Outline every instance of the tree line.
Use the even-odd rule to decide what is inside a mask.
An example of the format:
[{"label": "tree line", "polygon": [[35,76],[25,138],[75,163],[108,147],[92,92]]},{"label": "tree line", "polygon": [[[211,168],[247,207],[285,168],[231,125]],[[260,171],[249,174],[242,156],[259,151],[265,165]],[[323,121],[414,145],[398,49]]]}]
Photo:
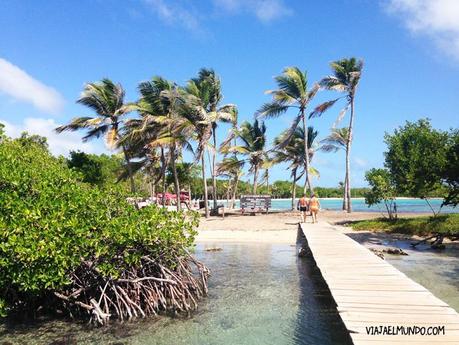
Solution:
[{"label": "tree line", "polygon": [[[209,188],[212,192],[213,210],[217,210],[218,185],[217,177],[223,177],[228,180],[225,186],[233,202],[239,189],[245,167],[253,177],[252,193],[256,194],[262,181],[269,181],[269,169],[276,163],[287,162],[292,175],[291,194],[294,203],[297,182],[304,177],[303,191],[314,192],[312,177],[319,173],[310,165],[317,149],[329,152],[345,149],[346,161],[343,194],[343,208],[351,212],[350,155],[355,114],[354,107],[355,97],[364,63],[354,57],[331,62],[331,74],[310,86],[305,72],[296,67],[287,67],[275,78],[277,89],[268,91],[273,100],[264,104],[255,112],[253,122],[245,121],[239,124],[237,105],[223,103],[221,79],[214,70],[203,68],[183,86],[159,76],[138,84],[139,99],[134,102],[126,102],[124,87],[108,79],[86,84],[77,102],[93,110],[95,115],[75,118],[69,123],[56,128],[56,132],[86,130],[83,141],[104,136],[108,146],[123,153],[125,165],[120,177],[129,179],[132,193],[136,193],[134,177],[139,170],[149,177],[152,190],[160,189],[165,194],[167,187],[168,170],[171,174],[175,192],[178,196],[181,190],[178,164],[183,162],[183,151],[191,151],[193,159],[189,166],[200,166],[206,217],[211,213],[208,204]],[[335,124],[331,133],[324,141],[317,141],[318,132],[307,123],[315,117],[319,117],[341,99],[345,99],[344,107],[339,113],[338,124],[350,109],[349,124],[343,128],[336,128]],[[284,115],[290,111],[295,111],[293,124],[278,136],[270,149],[266,139],[266,125],[263,120]],[[310,104],[320,90],[332,90],[341,94],[337,97],[312,108]],[[217,128],[222,123],[228,123],[232,126],[227,137],[220,142],[217,137]],[[209,170],[211,174],[209,187],[207,176]],[[129,113],[135,113],[135,117],[127,118]],[[218,162],[218,152],[224,157]],[[178,211],[182,206],[177,202]]]},{"label": "tree line", "polygon": [[[119,155],[95,154],[90,154],[79,151],[71,151],[68,158],[65,159],[68,166],[79,173],[83,182],[89,183],[104,188],[118,188],[128,193],[128,190],[123,181],[117,182],[123,169],[123,159]],[[192,195],[202,199],[204,192],[200,176],[200,166],[187,162],[179,162],[176,164],[178,179],[180,184],[186,190],[190,191]],[[269,194],[274,198],[292,198],[292,190],[291,181],[285,180],[278,180],[271,182],[266,178],[266,174],[260,179],[260,183],[257,188],[257,192],[261,194]],[[217,190],[217,199],[231,202],[232,194],[229,186],[231,181],[220,175],[216,180]],[[138,194],[144,197],[153,196],[151,186],[146,175],[142,174],[135,174],[134,179],[135,185],[138,190]],[[337,187],[315,187],[314,191],[318,195],[325,198],[331,197],[335,198],[342,197],[344,190],[344,183],[341,181]],[[236,195],[249,194],[253,192],[253,184],[249,181],[240,180],[237,187]],[[173,172],[169,168],[166,172],[166,185],[168,191],[173,185]],[[353,188],[352,193],[353,197],[363,197],[368,188]],[[301,185],[297,184],[296,189],[296,198],[301,197],[303,193]],[[212,180],[208,178],[207,183],[208,185],[212,184]],[[211,195],[214,192],[210,190]]]}]

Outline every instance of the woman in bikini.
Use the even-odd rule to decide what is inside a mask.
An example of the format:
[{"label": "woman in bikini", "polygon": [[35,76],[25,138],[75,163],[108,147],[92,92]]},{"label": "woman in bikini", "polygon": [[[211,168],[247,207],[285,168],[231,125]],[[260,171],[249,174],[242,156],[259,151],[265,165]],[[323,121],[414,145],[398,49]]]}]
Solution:
[{"label": "woman in bikini", "polygon": [[309,202],[306,197],[306,195],[302,195],[304,196],[300,198],[298,202],[298,207],[300,211],[301,223],[305,223],[306,219],[306,214],[308,211]]},{"label": "woman in bikini", "polygon": [[312,194],[310,199],[309,202],[309,209],[311,213],[312,217],[312,222],[315,223],[317,222],[317,215],[319,211],[320,207],[320,203],[318,199],[316,198],[315,194]]}]

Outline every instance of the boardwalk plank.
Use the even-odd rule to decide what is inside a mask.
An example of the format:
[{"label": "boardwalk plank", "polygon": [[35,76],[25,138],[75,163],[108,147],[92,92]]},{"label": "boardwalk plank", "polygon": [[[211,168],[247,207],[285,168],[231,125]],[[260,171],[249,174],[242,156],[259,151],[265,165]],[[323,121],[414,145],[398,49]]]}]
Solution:
[{"label": "boardwalk plank", "polygon": [[[313,257],[337,305],[337,309],[355,345],[428,344],[459,344],[459,314],[447,304],[435,296],[421,285],[413,281],[404,274],[349,237],[343,234],[327,223],[302,224],[302,229]],[[372,326],[445,326],[445,335],[428,336],[414,335],[371,335],[366,333],[367,328]]]}]

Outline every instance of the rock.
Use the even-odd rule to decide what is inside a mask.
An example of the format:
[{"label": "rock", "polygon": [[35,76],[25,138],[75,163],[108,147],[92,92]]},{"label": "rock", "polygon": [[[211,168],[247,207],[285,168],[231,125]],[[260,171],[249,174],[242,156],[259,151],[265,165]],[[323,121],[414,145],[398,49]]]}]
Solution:
[{"label": "rock", "polygon": [[385,253],[395,255],[409,255],[401,249],[396,247],[388,247],[381,250]]},{"label": "rock", "polygon": [[205,248],[205,251],[210,252],[215,252],[224,250],[220,247],[212,247],[208,248]]},{"label": "rock", "polygon": [[374,254],[384,260],[385,260],[384,254],[383,254],[382,250],[375,248],[369,248]]}]

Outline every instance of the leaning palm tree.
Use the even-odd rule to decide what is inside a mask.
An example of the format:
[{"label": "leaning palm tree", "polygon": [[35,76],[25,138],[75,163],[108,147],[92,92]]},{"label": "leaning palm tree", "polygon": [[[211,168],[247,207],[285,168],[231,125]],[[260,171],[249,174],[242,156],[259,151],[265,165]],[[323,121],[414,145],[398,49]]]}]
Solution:
[{"label": "leaning palm tree", "polygon": [[[310,101],[314,98],[319,89],[319,84],[314,84],[311,89],[308,88],[307,71],[302,72],[298,67],[287,67],[282,74],[275,78],[278,86],[278,90],[272,90],[266,91],[274,97],[272,101],[263,105],[258,112],[258,116],[273,117],[277,117],[287,112],[292,107],[298,111],[290,128],[284,137],[284,141],[277,146],[281,148],[287,144],[301,121],[302,123],[302,129],[306,135],[303,144],[305,153],[307,150],[308,134],[306,130],[307,126],[306,111]],[[307,183],[312,193],[312,186],[311,177],[309,173],[309,157],[306,155],[304,161]]]},{"label": "leaning palm tree", "polygon": [[[344,202],[347,212],[352,212],[351,197],[350,172],[350,158],[351,146],[353,138],[354,114],[354,104],[356,91],[360,80],[363,68],[363,60],[359,60],[353,57],[348,59],[342,59],[331,63],[331,66],[333,74],[322,79],[320,85],[326,89],[345,93],[346,101],[345,107],[341,111],[336,122],[339,122],[344,116],[350,107],[350,119],[348,127],[348,138],[346,146],[346,153],[345,198]],[[311,116],[319,116],[325,111],[338,101],[341,97],[325,103],[314,110]]]},{"label": "leaning palm tree", "polygon": [[[234,208],[237,191],[238,184],[240,179],[243,175],[242,169],[243,165],[239,165],[239,160],[238,155],[236,151],[234,151],[229,159],[225,153],[223,161],[217,164],[217,174],[221,175],[225,175],[232,179],[232,183],[230,185],[232,192],[231,203],[230,208]],[[232,112],[231,127],[228,134],[227,138],[222,142],[219,149],[221,154],[226,149],[232,146],[237,146],[238,117],[238,111],[235,106],[231,111]]]},{"label": "leaning palm tree", "polygon": [[138,106],[139,113],[144,116],[144,127],[147,131],[151,128],[154,132],[155,128],[159,129],[155,136],[149,145],[154,147],[167,148],[169,155],[169,160],[171,167],[175,191],[177,198],[177,210],[181,210],[180,195],[180,184],[177,167],[177,162],[181,157],[181,153],[184,148],[188,149],[192,151],[189,141],[189,134],[182,131],[187,125],[187,121],[183,116],[184,100],[185,90],[181,88],[174,83],[160,77],[155,77],[150,81],[144,82],[139,85],[139,89],[141,96]]},{"label": "leaning palm tree", "polygon": [[[89,117],[79,117],[72,119],[69,124],[57,127],[55,130],[58,134],[64,131],[74,131],[82,129],[86,129],[87,133],[83,138],[84,142],[94,138],[105,136],[106,142],[110,149],[114,149],[119,138],[119,132],[122,126],[123,116],[133,110],[132,104],[126,104],[124,100],[125,92],[123,88],[120,84],[116,84],[109,79],[103,79],[99,82],[87,83],[77,102],[86,106],[95,111],[96,116]],[[135,193],[135,187],[131,165],[127,147],[123,144],[122,148],[129,174],[131,185],[131,192]]]},{"label": "leaning palm tree", "polygon": [[238,185],[240,180],[243,175],[242,169],[245,163],[243,160],[239,160],[237,156],[232,156],[228,157],[225,157],[221,162],[217,164],[217,175],[222,176],[229,178],[231,182],[229,185],[229,189],[231,192],[231,203],[227,206],[230,208],[234,208],[237,191]]},{"label": "leaning palm tree", "polygon": [[[180,186],[176,164],[181,155],[181,150],[185,147],[191,147],[187,139],[180,134],[182,119],[180,112],[182,104],[181,89],[174,83],[160,77],[154,77],[149,81],[143,82],[139,84],[140,100],[136,103],[135,108],[140,113],[140,119],[133,119],[126,123],[126,134],[121,142],[126,138],[131,142],[142,148],[141,153],[150,152],[150,157],[153,152],[160,150],[160,155],[156,152],[160,162],[161,168],[157,183],[160,177],[163,181],[163,196],[167,187],[165,170],[170,162],[174,184],[175,192],[177,196],[177,210],[181,210],[181,203],[179,202]],[[144,159],[138,161],[139,165],[141,162],[148,163]],[[165,201],[163,197],[163,205]]]},{"label": "leaning palm tree", "polygon": [[[342,150],[347,151],[349,138],[349,128],[332,128],[330,134],[320,142],[322,143],[321,150],[327,152],[337,152],[338,150]],[[345,202],[347,197],[346,178],[343,184],[343,210],[346,210],[347,203]]]},{"label": "leaning palm tree", "polygon": [[223,149],[223,153],[237,152],[246,157],[245,159],[240,160],[250,164],[249,172],[253,174],[253,187],[252,191],[255,195],[257,191],[259,170],[260,171],[269,159],[266,149],[266,127],[264,123],[260,123],[256,118],[253,124],[246,121],[242,123],[240,127],[237,131],[237,137],[242,143],[238,145]]},{"label": "leaning palm tree", "polygon": [[197,83],[191,79],[185,88],[181,90],[181,97],[182,103],[180,109],[180,113],[181,117],[179,121],[180,125],[176,127],[181,130],[176,134],[195,141],[197,146],[194,152],[195,162],[201,161],[201,168],[204,193],[205,215],[207,219],[210,215],[208,201],[208,188],[206,174],[206,165],[205,154],[209,149],[209,141],[212,136],[212,124],[211,117],[207,110],[210,85],[207,83]]},{"label": "leaning palm tree", "polygon": [[[305,133],[302,128],[297,127],[297,128],[291,137],[287,145],[274,151],[274,159],[276,163],[289,163],[288,169],[291,170],[292,184],[292,209],[295,209],[296,184],[305,173],[304,166],[305,168],[305,152],[303,142],[307,141],[308,152],[308,158],[310,163],[319,147],[315,141],[319,132],[309,125],[307,133],[307,140],[305,138]],[[288,130],[286,130],[274,139],[274,146],[278,148],[280,144],[285,141],[285,137],[289,135]],[[311,175],[318,175],[318,171],[310,165],[308,173]],[[309,181],[305,178],[305,184]]]},{"label": "leaning palm tree", "polygon": [[207,117],[211,124],[212,137],[211,160],[211,169],[213,192],[213,210],[217,210],[217,185],[216,181],[217,169],[216,163],[217,143],[217,128],[219,122],[234,123],[237,114],[235,105],[230,104],[220,105],[223,98],[221,87],[221,81],[219,77],[213,69],[202,68],[199,72],[197,78],[194,78],[189,81],[186,90],[196,97],[200,98],[202,107],[207,113]]},{"label": "leaning palm tree", "polygon": [[[129,155],[135,160],[131,163],[133,172],[143,170],[149,178],[150,184],[150,194],[153,199],[155,196],[155,186],[162,179],[162,191],[164,196],[166,189],[166,171],[169,161],[165,151],[164,145],[157,145],[156,141],[161,133],[163,124],[156,119],[155,113],[149,105],[144,103],[144,99],[142,97],[137,103],[137,109],[141,118],[131,119],[126,121],[119,142],[122,146],[125,142],[129,143]],[[120,181],[128,176],[125,170],[119,177]],[[165,199],[163,198],[163,206],[165,206]]]}]

